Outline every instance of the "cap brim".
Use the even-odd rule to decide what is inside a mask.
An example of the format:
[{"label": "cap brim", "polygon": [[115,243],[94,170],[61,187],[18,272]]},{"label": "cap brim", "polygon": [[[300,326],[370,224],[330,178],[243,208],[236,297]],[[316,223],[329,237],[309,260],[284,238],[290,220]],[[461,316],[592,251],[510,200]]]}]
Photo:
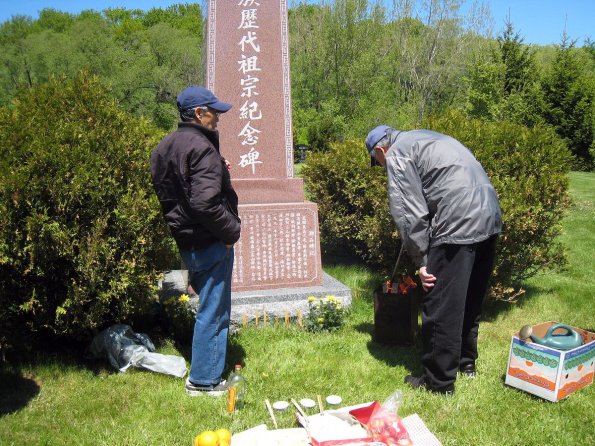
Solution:
[{"label": "cap brim", "polygon": [[219,112],[224,113],[228,111],[232,108],[232,104],[220,101],[216,102],[207,106]]}]

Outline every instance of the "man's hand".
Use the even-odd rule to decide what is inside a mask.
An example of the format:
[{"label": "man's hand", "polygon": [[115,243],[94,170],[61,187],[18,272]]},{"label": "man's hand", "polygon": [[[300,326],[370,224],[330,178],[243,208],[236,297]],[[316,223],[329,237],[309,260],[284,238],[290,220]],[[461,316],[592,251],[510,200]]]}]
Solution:
[{"label": "man's hand", "polygon": [[436,281],[436,277],[433,275],[427,272],[427,270],[425,266],[424,266],[419,269],[419,275],[422,285],[423,288],[426,292],[433,287]]}]

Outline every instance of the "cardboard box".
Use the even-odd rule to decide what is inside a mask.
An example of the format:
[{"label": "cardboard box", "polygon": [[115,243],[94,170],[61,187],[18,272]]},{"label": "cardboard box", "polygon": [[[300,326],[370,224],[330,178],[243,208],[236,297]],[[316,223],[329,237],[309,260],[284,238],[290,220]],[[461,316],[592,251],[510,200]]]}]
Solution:
[{"label": "cardboard box", "polygon": [[[550,401],[556,402],[570,395],[579,389],[587,386],[593,382],[595,370],[595,333],[573,327],[581,336],[584,344],[571,350],[564,351],[551,348],[535,343],[530,340],[521,340],[518,332],[512,337],[505,383]],[[557,322],[550,321],[533,326],[533,334],[543,338],[548,329]]]}]

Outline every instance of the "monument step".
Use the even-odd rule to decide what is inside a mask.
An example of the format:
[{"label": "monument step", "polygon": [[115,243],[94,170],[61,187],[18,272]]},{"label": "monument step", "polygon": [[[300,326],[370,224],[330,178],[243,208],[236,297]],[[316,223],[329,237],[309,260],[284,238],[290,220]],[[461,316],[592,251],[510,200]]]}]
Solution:
[{"label": "monument step", "polygon": [[312,296],[318,299],[333,295],[345,307],[351,306],[352,301],[351,290],[346,286],[326,273],[323,273],[323,283],[319,286],[292,288],[279,288],[271,290],[263,290],[236,292],[232,292],[232,303],[231,320],[236,321],[242,321],[245,314],[248,320],[254,320],[257,314],[261,319],[264,311],[270,316],[284,317],[287,312],[290,317],[296,317],[300,309],[303,316],[307,315],[309,311],[308,298]]}]

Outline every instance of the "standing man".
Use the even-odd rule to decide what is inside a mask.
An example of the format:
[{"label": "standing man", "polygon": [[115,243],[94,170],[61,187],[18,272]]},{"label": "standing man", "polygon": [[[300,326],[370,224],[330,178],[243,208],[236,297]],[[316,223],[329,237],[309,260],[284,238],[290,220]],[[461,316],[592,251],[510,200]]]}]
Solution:
[{"label": "standing man", "polygon": [[404,381],[414,388],[424,388],[432,392],[452,394],[458,370],[470,378],[475,376],[475,363],[478,356],[477,339],[482,304],[488,285],[494,262],[496,240],[502,226],[501,212],[497,195],[481,165],[467,148],[451,137],[428,130],[398,131],[384,124],[373,129],[366,138],[366,145],[373,162],[386,168],[390,210],[401,237],[404,248],[419,268],[419,276],[425,293],[422,303],[423,374],[418,377],[408,375]]},{"label": "standing man", "polygon": [[238,215],[238,198],[231,184],[228,162],[220,155],[217,125],[220,114],[231,110],[231,104],[219,101],[212,92],[202,86],[189,86],[176,98],[181,120],[176,131],[166,136],[151,154],[151,174],[155,190],[161,204],[163,214],[180,251],[183,260],[189,271],[189,282],[200,298],[193,334],[191,366],[186,385],[186,392],[193,396],[204,394],[221,397],[227,389],[227,384],[222,378],[225,363],[231,306],[231,279],[234,256],[233,244],[240,238],[240,219]]}]

